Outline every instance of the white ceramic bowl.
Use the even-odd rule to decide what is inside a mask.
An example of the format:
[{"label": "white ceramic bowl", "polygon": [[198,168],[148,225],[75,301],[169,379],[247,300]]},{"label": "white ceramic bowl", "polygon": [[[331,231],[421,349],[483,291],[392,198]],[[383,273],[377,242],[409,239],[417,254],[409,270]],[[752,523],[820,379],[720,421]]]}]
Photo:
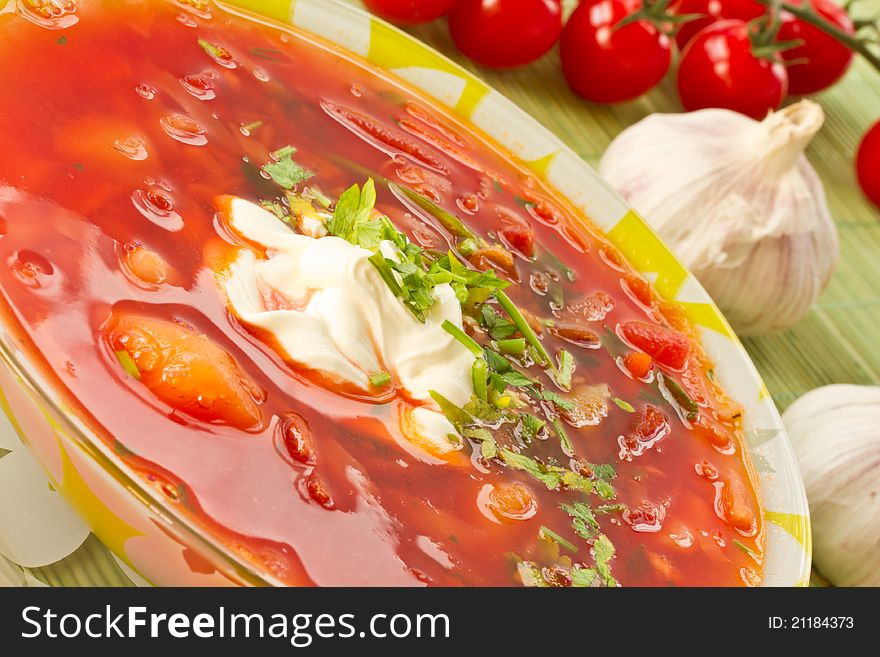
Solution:
[{"label": "white ceramic bowl", "polygon": [[[764,586],[807,585],[810,573],[811,543],[807,501],[794,455],[776,408],[742,345],[702,287],[650,229],[586,163],[534,119],[470,73],[416,39],[378,19],[337,0],[227,0],[225,7],[247,10],[295,26],[349,50],[412,85],[491,137],[519,158],[583,212],[655,286],[660,295],[684,305],[692,322],[701,328],[703,346],[714,361],[717,380],[745,409],[746,438],[760,481],[767,532]],[[4,326],[0,327],[0,403],[21,435],[44,466],[54,484],[108,547],[141,575],[157,585],[274,584],[271,577],[243,561],[181,517],[139,479],[75,414],[64,406]]]}]

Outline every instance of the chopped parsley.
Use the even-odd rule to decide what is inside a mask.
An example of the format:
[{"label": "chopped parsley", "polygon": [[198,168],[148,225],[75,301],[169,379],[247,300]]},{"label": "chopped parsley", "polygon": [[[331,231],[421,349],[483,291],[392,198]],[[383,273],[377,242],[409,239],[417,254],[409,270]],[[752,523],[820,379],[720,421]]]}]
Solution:
[{"label": "chopped parsley", "polygon": [[289,145],[273,153],[274,161],[267,164],[262,167],[262,171],[266,173],[274,182],[286,190],[289,190],[314,176],[314,173],[295,162],[292,157],[296,152],[295,148]]},{"label": "chopped parsley", "polygon": [[568,351],[563,349],[559,353],[559,362],[557,371],[555,377],[557,384],[562,388],[566,390],[570,390],[571,386],[573,372],[575,367],[573,356]]},{"label": "chopped parsley", "polygon": [[536,439],[546,426],[546,422],[531,414],[525,413],[519,417],[518,431],[520,439],[527,444]]}]

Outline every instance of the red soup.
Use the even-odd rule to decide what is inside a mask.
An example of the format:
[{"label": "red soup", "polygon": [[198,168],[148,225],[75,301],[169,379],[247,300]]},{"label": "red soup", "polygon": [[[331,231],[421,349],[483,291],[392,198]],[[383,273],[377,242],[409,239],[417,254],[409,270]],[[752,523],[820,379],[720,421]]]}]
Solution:
[{"label": "red soup", "polygon": [[393,78],[306,34],[232,15],[206,2],[80,0],[57,4],[22,2],[18,11],[0,15],[0,262],[0,286],[6,318],[67,399],[143,480],[198,526],[276,580],[295,585],[750,585],[760,582],[763,540],[761,507],[741,435],[741,409],[715,384],[694,330],[676,305],[664,301],[572,207],[498,146]]}]

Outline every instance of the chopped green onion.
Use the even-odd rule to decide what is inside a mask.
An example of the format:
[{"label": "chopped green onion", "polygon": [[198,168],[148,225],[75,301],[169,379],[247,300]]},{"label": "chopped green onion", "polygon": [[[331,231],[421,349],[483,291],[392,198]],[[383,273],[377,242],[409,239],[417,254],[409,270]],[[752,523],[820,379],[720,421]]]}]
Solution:
[{"label": "chopped green onion", "polygon": [[664,376],[660,373],[659,378],[661,387],[664,385],[674,400],[685,412],[686,418],[691,421],[696,419],[699,412],[699,406],[684,390],[679,383],[672,379]]},{"label": "chopped green onion", "polygon": [[129,353],[124,350],[117,350],[115,353],[121,365],[126,372],[135,379],[141,379],[141,374],[136,364]]},{"label": "chopped green onion", "polygon": [[635,413],[635,408],[629,403],[622,399],[613,396],[612,400],[615,404],[623,410],[629,413]]},{"label": "chopped green onion", "polygon": [[264,122],[261,120],[257,120],[250,123],[242,125],[240,131],[246,136],[250,136],[254,131],[263,126]]},{"label": "chopped green onion", "polygon": [[573,553],[578,553],[578,548],[574,544],[548,528],[542,525],[539,529],[539,537],[543,539],[548,539],[553,541]]},{"label": "chopped green onion", "polygon": [[514,338],[510,339],[498,340],[496,343],[497,348],[500,353],[517,357],[521,357],[525,351],[526,343],[525,338]]},{"label": "chopped green onion", "polygon": [[408,188],[400,186],[390,181],[388,185],[392,192],[399,197],[403,195],[434,217],[441,225],[445,229],[454,236],[460,238],[477,240],[477,236],[457,217],[442,208],[426,197]]},{"label": "chopped green onion", "polygon": [[555,372],[556,366],[541,342],[524,317],[521,312],[508,296],[502,290],[496,290],[495,295],[499,303],[508,315],[517,328],[542,359],[544,364],[548,364]]},{"label": "chopped green onion", "polygon": [[463,345],[476,356],[482,358],[483,354],[483,348],[462,330],[448,320],[444,320],[441,326],[448,333]]},{"label": "chopped green onion", "polygon": [[381,252],[378,251],[368,258],[368,261],[376,267],[384,281],[396,297],[400,297],[402,293],[400,286],[387,260]]},{"label": "chopped green onion", "polygon": [[228,58],[229,54],[223,47],[200,38],[198,41],[199,46],[207,53],[216,58],[223,59]]},{"label": "chopped green onion", "polygon": [[472,376],[474,391],[476,395],[481,401],[488,401],[488,386],[487,382],[488,374],[488,366],[486,362],[482,357],[478,357],[474,362],[472,368]]},{"label": "chopped green onion", "polygon": [[392,378],[388,372],[381,371],[370,375],[369,380],[372,387],[378,388],[382,388],[386,386],[390,383]]},{"label": "chopped green onion", "polygon": [[473,417],[463,409],[459,407],[439,393],[433,390],[428,393],[438,405],[448,420],[457,428],[473,422]]},{"label": "chopped green onion", "polygon": [[732,541],[734,545],[747,554],[752,555],[753,553],[751,549],[747,546],[736,539],[733,539]]},{"label": "chopped green onion", "polygon": [[283,61],[282,53],[278,49],[255,47],[253,47],[248,50],[256,56],[274,61]]}]

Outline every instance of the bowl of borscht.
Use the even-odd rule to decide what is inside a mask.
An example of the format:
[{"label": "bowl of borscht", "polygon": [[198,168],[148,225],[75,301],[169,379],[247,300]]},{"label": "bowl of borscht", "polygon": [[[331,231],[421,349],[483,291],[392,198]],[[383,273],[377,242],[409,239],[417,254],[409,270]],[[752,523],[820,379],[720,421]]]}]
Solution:
[{"label": "bowl of borscht", "polygon": [[153,584],[197,585],[524,586],[804,585],[809,575],[810,537],[806,500],[788,440],[771,399],[735,335],[696,280],[593,170],[547,130],[477,78],[405,33],[346,4],[323,0],[14,0],[0,3],[0,342],[2,407],[61,493],[116,555]]}]

